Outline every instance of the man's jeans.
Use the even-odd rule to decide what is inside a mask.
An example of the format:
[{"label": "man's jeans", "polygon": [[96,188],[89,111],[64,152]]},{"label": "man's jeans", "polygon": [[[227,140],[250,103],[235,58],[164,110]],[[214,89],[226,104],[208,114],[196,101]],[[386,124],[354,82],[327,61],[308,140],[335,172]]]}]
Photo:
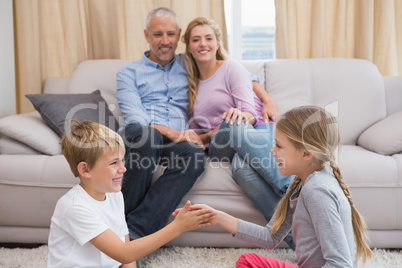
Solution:
[{"label": "man's jeans", "polygon": [[[211,142],[209,152],[212,161],[231,161],[232,165],[232,175],[234,180],[244,191],[254,204],[262,213],[268,222],[272,217],[277,204],[286,192],[294,176],[282,176],[279,171],[276,160],[270,152],[274,143],[273,133],[274,129],[274,125],[270,123],[262,124],[254,128],[251,124],[245,125],[243,120],[239,126],[236,122],[233,125],[227,124],[224,120],[218,131]],[[290,233],[284,240],[294,249],[294,244]]]},{"label": "man's jeans", "polygon": [[[204,151],[198,145],[186,142],[174,143],[164,139],[160,132],[156,129],[149,126],[145,126],[138,124],[130,124],[120,133],[126,145],[125,165],[127,170],[123,178],[122,191],[124,198],[126,219],[130,233],[130,238],[134,239],[151,234],[159,230],[165,226],[171,213],[176,209],[183,197],[191,188],[197,179],[204,170],[206,159]],[[158,163],[167,167],[164,172],[152,185],[152,178]]]}]

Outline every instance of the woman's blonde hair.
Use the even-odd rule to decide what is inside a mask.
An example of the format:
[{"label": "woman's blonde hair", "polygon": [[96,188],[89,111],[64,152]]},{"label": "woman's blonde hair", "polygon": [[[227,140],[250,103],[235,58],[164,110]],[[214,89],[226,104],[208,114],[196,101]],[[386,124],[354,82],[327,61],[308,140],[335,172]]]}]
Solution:
[{"label": "woman's blonde hair", "polygon": [[107,150],[112,150],[112,152],[118,150],[124,153],[125,151],[125,145],[120,135],[106,126],[90,121],[86,121],[82,123],[74,119],[71,122],[71,128],[62,136],[61,143],[62,152],[70,166],[70,168],[74,176],[78,177],[79,173],[77,167],[80,162],[86,162],[91,169],[100,156],[104,155]]},{"label": "woman's blonde hair", "polygon": [[187,71],[187,76],[189,84],[188,93],[188,110],[190,114],[193,112],[194,103],[195,101],[198,88],[199,74],[198,68],[194,59],[188,50],[191,34],[194,27],[199,26],[206,25],[210,26],[213,30],[219,46],[216,53],[216,60],[225,60],[228,58],[227,53],[223,46],[222,39],[221,41],[222,36],[221,31],[219,27],[213,20],[202,17],[198,17],[191,21],[188,25],[185,33],[183,34],[182,39],[186,46],[185,55],[184,59]]},{"label": "woman's blonde hair", "polygon": [[[343,178],[339,167],[337,166],[335,153],[340,143],[340,137],[336,118],[322,108],[315,106],[302,106],[290,110],[279,117],[276,123],[276,129],[285,135],[296,148],[301,149],[305,149],[312,153],[322,166],[327,162],[332,169],[333,173],[349,202],[351,206],[353,231],[357,249],[357,257],[361,257],[365,263],[367,257],[372,257],[372,252],[365,240],[366,234],[366,228],[365,223],[359,212],[354,206],[353,200],[349,190]],[[290,191],[287,191],[286,195],[281,199],[275,212],[275,220],[271,232],[276,233],[285,220],[290,197],[293,191],[301,181],[297,176],[290,186]]]}]

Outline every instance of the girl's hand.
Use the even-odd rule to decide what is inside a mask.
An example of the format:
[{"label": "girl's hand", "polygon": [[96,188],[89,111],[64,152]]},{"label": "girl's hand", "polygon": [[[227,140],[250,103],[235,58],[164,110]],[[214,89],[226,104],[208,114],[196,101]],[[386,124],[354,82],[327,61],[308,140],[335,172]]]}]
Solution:
[{"label": "girl's hand", "polygon": [[239,109],[231,107],[227,112],[223,113],[222,118],[224,120],[228,123],[233,124],[236,120],[237,118],[237,125],[239,125],[240,124],[242,120],[244,120],[246,125],[248,124],[248,117],[246,113],[242,113]]},{"label": "girl's hand", "polygon": [[187,201],[184,207],[171,213],[176,217],[172,223],[176,224],[181,232],[191,231],[192,230],[208,226],[210,226],[216,214],[214,210],[208,207],[200,208],[195,207],[191,208],[192,207],[190,201]]},{"label": "girl's hand", "polygon": [[[214,225],[218,224],[216,217],[217,215],[217,211],[210,207],[204,204],[193,204],[195,205],[190,205],[188,208],[189,211],[204,210],[208,210],[212,212],[213,214],[213,216],[210,221],[209,220],[210,225]],[[183,207],[184,208],[179,208],[175,210],[172,214],[173,217],[175,217],[185,208]],[[187,202],[189,202],[188,200]]]}]

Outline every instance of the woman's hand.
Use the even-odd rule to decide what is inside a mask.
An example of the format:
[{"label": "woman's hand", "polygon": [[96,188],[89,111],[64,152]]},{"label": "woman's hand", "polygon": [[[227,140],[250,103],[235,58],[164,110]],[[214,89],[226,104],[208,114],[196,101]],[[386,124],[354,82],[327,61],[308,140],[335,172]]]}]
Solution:
[{"label": "woman's hand", "polygon": [[237,119],[237,125],[239,125],[240,124],[242,120],[244,120],[246,125],[248,124],[250,115],[252,114],[248,113],[242,113],[239,109],[231,107],[227,112],[223,113],[222,118],[224,120],[228,123],[233,124]]}]

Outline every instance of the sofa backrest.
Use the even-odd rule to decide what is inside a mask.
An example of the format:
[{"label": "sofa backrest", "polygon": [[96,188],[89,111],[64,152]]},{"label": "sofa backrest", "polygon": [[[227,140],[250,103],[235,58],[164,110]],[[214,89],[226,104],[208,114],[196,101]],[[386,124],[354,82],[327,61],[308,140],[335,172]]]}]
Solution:
[{"label": "sofa backrest", "polygon": [[[343,144],[356,144],[360,134],[371,125],[386,116],[386,111],[384,81],[376,66],[368,61],[356,59],[328,58],[321,59],[281,59],[261,61],[241,61],[244,67],[260,78],[260,82],[275,100],[279,109],[282,113],[296,106],[313,104],[328,108],[333,113],[338,116]],[[119,69],[130,62],[130,60],[90,60],[80,63],[71,78],[68,90],[69,93],[90,93],[99,88],[103,97],[109,105],[110,110],[117,119],[121,119],[121,113],[116,98],[116,74]]]},{"label": "sofa backrest", "polygon": [[68,90],[68,93],[74,94],[81,93],[90,93],[98,89],[100,90],[102,96],[108,104],[111,111],[115,117],[117,119],[121,118],[121,112],[117,102],[116,95],[117,82],[116,77],[118,70],[130,62],[132,60],[105,59],[107,60],[88,60],[83,62],[78,65],[71,78]]},{"label": "sofa backrest", "polygon": [[318,59],[279,59],[266,62],[266,81],[265,88],[276,101],[278,108],[282,113],[296,106],[312,104],[325,107],[334,114],[338,116],[339,126],[342,138],[344,144],[356,144],[360,134],[371,125],[386,116],[386,109],[384,81],[376,66],[369,61],[357,59],[331,58],[322,58]]}]

